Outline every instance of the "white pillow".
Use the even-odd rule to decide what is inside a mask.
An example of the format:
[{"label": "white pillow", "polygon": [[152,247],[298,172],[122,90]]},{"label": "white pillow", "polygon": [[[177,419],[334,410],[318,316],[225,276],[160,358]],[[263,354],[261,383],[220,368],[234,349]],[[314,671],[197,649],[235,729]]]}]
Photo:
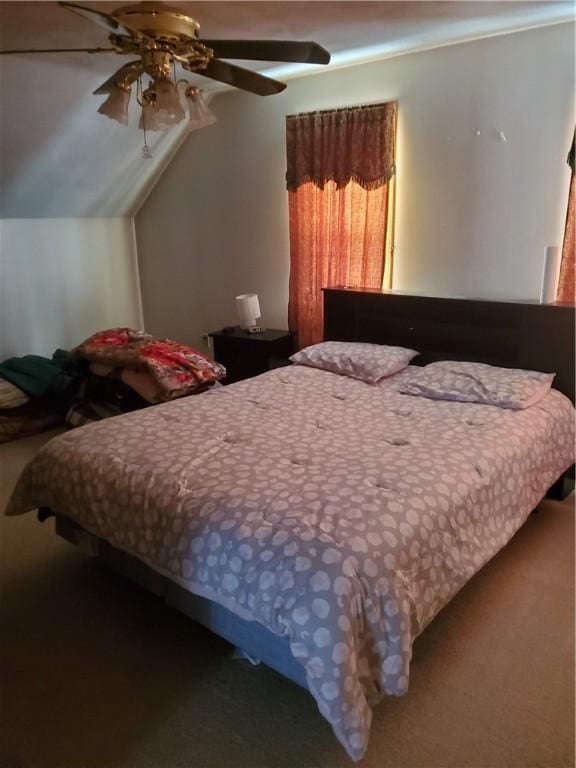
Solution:
[{"label": "white pillow", "polygon": [[555,375],[535,371],[497,367],[481,363],[450,361],[439,361],[426,366],[412,378],[402,384],[399,391],[404,394],[417,395],[435,399],[487,404],[509,409],[522,410],[534,405],[548,393]]},{"label": "white pillow", "polygon": [[307,347],[290,357],[293,363],[312,367],[351,377],[368,383],[373,384],[406,368],[411,360],[419,353],[411,349],[366,343],[329,341],[320,343]]}]

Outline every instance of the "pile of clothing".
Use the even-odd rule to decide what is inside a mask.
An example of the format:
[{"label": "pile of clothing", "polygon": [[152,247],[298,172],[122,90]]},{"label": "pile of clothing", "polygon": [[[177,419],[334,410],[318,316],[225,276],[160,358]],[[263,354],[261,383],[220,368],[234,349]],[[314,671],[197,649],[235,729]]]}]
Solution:
[{"label": "pile of clothing", "polygon": [[194,348],[168,339],[159,339],[141,331],[120,327],[96,333],[70,352],[58,350],[49,358],[33,355],[8,359],[0,364],[0,443],[47,429],[61,423],[76,427],[94,421],[203,391],[219,382],[226,374],[225,368]]},{"label": "pile of clothing", "polygon": [[63,422],[66,412],[74,397],[81,380],[86,374],[88,366],[72,360],[66,350],[56,350],[50,359],[35,355],[11,358],[0,363],[0,443],[2,443],[48,429]]}]

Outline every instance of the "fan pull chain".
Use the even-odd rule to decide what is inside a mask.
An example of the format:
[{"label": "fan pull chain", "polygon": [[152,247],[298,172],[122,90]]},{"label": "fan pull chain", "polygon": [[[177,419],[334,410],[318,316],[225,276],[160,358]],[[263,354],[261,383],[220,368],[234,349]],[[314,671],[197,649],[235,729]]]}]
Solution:
[{"label": "fan pull chain", "polygon": [[152,159],[153,155],[147,143],[147,137],[145,125],[145,117],[143,113],[142,121],[144,142],[142,150],[142,157],[145,159]]},{"label": "fan pull chain", "polygon": [[143,142],[142,155],[142,159],[152,159],[152,153],[147,143],[146,122],[146,118],[144,108],[144,101],[142,93],[142,82],[140,76],[137,81],[137,98],[138,102],[141,106],[141,116],[144,144]]}]

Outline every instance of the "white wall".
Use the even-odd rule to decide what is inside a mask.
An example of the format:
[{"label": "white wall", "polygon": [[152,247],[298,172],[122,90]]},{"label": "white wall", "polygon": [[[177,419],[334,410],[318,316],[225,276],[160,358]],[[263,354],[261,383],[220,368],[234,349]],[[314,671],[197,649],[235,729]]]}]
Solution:
[{"label": "white wall", "polygon": [[13,355],[36,354],[50,356],[57,347],[70,348],[98,330],[116,326],[142,327],[142,321],[133,220],[126,218],[109,219],[5,219],[0,222],[0,360]]},{"label": "white wall", "polygon": [[[219,97],[214,107],[220,122],[189,137],[135,219],[146,329],[198,344],[201,333],[236,322],[234,296],[241,292],[258,292],[265,325],[286,328],[289,257],[287,205],[285,186],[285,115],[295,112],[394,99],[399,99],[398,184],[394,288],[431,294],[485,297],[534,298],[539,294],[544,246],[561,242],[570,173],[565,161],[574,127],[574,24],[570,23],[437,49],[290,81],[283,95],[264,98],[238,92]],[[502,130],[508,141],[498,140]]]}]

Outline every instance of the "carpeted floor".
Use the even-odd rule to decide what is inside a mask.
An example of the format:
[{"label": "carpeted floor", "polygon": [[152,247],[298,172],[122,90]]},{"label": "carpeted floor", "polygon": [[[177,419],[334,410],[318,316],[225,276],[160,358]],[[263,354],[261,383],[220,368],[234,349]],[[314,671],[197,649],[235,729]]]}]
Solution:
[{"label": "carpeted floor", "polygon": [[[99,565],[53,534],[53,523],[38,524],[33,514],[1,520],[0,656],[1,660],[0,764],[5,768],[343,768],[352,765],[307,693],[269,670],[233,658],[228,645]],[[507,547],[444,610],[416,643],[410,690],[404,698],[385,700],[375,711],[371,742],[362,768],[552,768],[574,765],[574,495],[563,503],[546,501]],[[41,435],[1,447],[2,506],[24,461],[48,438]]]}]

